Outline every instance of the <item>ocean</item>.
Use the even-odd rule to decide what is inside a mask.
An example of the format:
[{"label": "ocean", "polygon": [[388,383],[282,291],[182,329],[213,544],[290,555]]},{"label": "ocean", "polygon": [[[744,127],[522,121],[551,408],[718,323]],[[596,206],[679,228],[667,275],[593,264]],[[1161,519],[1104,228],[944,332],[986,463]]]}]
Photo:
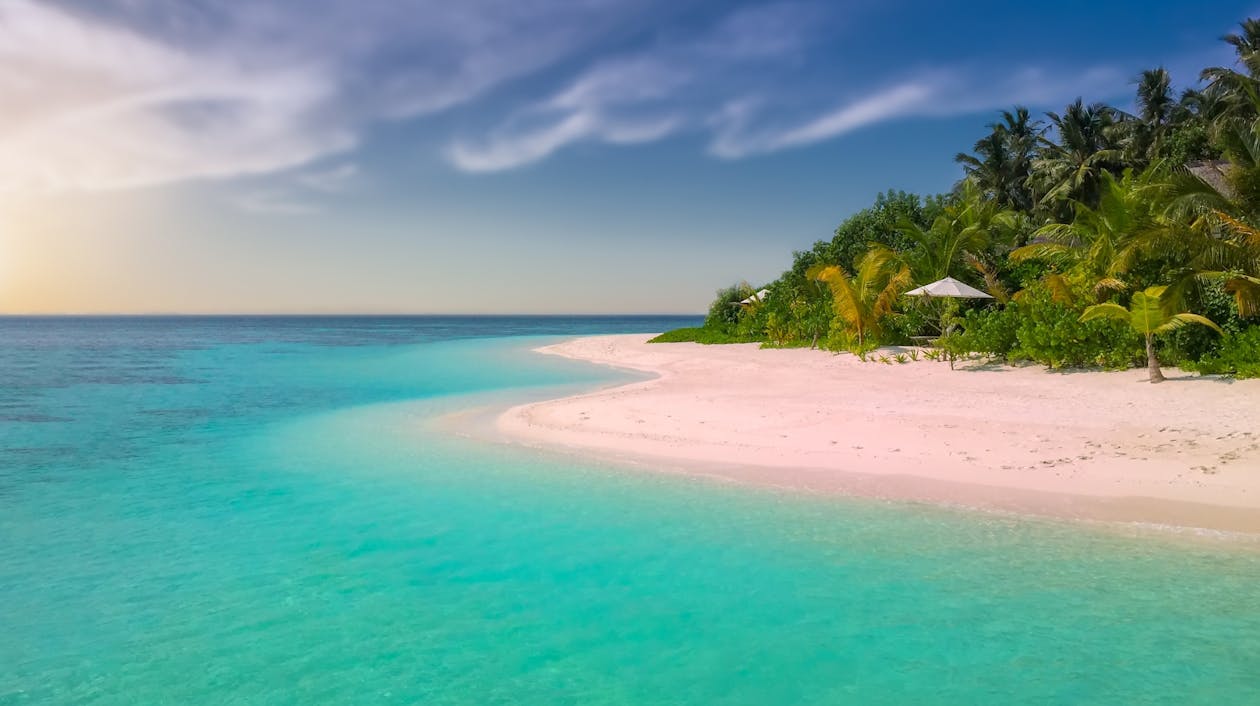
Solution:
[{"label": "ocean", "polygon": [[1260,703],[1260,554],[1235,542],[880,501],[770,490],[627,468],[453,434],[448,415],[632,380],[631,374],[532,353],[530,349],[568,335],[664,330],[696,320],[658,317],[239,317],[31,318],[0,318],[0,705],[15,704],[1251,704]]}]

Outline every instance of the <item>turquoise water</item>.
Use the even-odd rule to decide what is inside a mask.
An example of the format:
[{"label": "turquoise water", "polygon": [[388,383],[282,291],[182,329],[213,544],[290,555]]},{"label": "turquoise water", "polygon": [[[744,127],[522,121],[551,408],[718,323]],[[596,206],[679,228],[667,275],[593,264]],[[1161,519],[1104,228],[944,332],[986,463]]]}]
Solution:
[{"label": "turquoise water", "polygon": [[1231,545],[1125,535],[1093,528],[853,499],[810,497],[630,471],[452,437],[430,427],[426,420],[475,405],[541,396],[623,380],[619,373],[527,352],[553,335],[660,329],[679,322],[642,319],[0,319],[0,704],[1085,704],[1252,704],[1260,702],[1260,557]]}]

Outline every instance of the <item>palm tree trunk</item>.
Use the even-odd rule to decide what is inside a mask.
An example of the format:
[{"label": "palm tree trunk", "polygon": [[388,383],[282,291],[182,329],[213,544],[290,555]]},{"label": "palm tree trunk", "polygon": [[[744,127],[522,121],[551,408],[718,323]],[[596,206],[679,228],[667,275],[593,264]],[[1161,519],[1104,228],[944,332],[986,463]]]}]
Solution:
[{"label": "palm tree trunk", "polygon": [[1152,334],[1146,334],[1146,348],[1148,364],[1149,380],[1152,383],[1156,383],[1163,382],[1165,379],[1161,372],[1160,365],[1156,356],[1154,344],[1154,338]]}]

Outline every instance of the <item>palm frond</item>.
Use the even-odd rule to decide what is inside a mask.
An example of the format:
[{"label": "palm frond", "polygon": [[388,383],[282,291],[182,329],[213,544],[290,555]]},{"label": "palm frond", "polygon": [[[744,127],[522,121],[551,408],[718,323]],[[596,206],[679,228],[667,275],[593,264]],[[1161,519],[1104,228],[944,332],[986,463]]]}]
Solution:
[{"label": "palm frond", "polygon": [[1043,281],[1051,294],[1052,300],[1058,303],[1068,305],[1073,304],[1076,298],[1071,285],[1067,278],[1062,275],[1055,273],[1044,276]]},{"label": "palm frond", "polygon": [[1228,230],[1239,238],[1245,246],[1260,249],[1260,229],[1242,221],[1220,210],[1215,210],[1211,213]]},{"label": "palm frond", "polygon": [[1016,262],[1039,259],[1052,261],[1067,256],[1071,251],[1068,246],[1058,243],[1040,242],[1042,243],[1032,243],[1016,249],[1010,252],[1009,257]]},{"label": "palm frond", "polygon": [[1102,298],[1112,293],[1116,293],[1126,291],[1129,285],[1122,280],[1112,277],[1108,277],[1100,280],[1095,284],[1094,289],[1095,296]]},{"label": "palm frond", "polygon": [[1187,313],[1174,314],[1163,324],[1154,330],[1155,333],[1165,333],[1175,330],[1192,323],[1205,326],[1215,331],[1223,336],[1224,332],[1216,323],[1205,317],[1197,314]]},{"label": "palm frond", "polygon": [[1236,274],[1225,278],[1225,290],[1235,296],[1235,302],[1241,317],[1250,318],[1260,315],[1260,277],[1255,277],[1248,275]]},{"label": "palm frond", "polygon": [[1081,321],[1089,321],[1099,319],[1108,319],[1128,322],[1130,319],[1130,312],[1121,305],[1113,303],[1105,303],[1088,306],[1080,318]]}]

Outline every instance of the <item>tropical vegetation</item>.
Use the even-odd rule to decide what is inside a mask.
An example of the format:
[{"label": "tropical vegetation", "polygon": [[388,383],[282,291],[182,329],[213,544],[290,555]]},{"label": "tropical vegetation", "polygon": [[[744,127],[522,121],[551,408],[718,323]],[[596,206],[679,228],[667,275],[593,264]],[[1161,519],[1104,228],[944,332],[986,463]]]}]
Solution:
[{"label": "tropical vegetation", "polygon": [[[955,157],[965,174],[949,194],[926,196],[889,191],[839,225],[831,238],[794,254],[791,268],[762,288],[743,283],[721,290],[701,328],[668,334],[662,340],[759,341],[768,346],[805,346],[864,353],[873,347],[931,340],[952,357],[976,354],[1057,367],[1147,365],[1153,382],[1162,379],[1159,361],[1206,373],[1260,374],[1260,20],[1248,19],[1223,40],[1235,50],[1236,64],[1202,70],[1195,87],[1176,92],[1170,72],[1158,67],[1138,75],[1132,111],[1080,99],[1040,119],[1019,105],[1002,113],[970,150]],[[903,296],[909,289],[949,276],[991,293],[994,300],[937,300]]]}]

